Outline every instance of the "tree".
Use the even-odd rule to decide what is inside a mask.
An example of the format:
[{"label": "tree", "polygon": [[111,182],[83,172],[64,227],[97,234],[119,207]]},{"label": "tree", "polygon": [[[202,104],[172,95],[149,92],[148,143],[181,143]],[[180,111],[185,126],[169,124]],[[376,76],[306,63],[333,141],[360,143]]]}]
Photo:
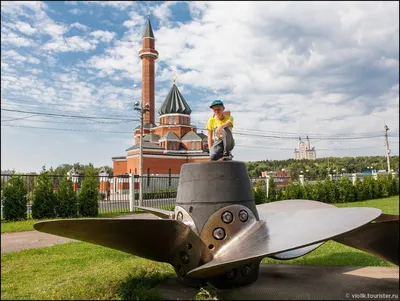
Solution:
[{"label": "tree", "polygon": [[339,184],[339,196],[338,201],[342,203],[351,202],[356,200],[355,192],[355,188],[352,183],[348,177],[342,177]]},{"label": "tree", "polygon": [[25,186],[24,182],[21,177],[13,175],[4,188],[2,192],[3,204],[3,213],[5,221],[13,221],[22,220],[27,218],[27,194],[28,192]]},{"label": "tree", "polygon": [[275,182],[273,177],[271,176],[269,176],[268,185],[268,194],[267,198],[269,202],[272,202],[277,200],[277,194]]},{"label": "tree", "polygon": [[254,189],[253,187],[254,198],[256,205],[264,203],[266,203],[267,199],[267,197],[265,189],[265,182],[262,180],[258,180],[256,183]]},{"label": "tree", "polygon": [[58,202],[57,203],[57,216],[62,218],[77,217],[78,209],[77,196],[73,189],[73,185],[72,180],[65,175],[60,185],[57,195]]},{"label": "tree", "polygon": [[329,174],[325,179],[324,185],[326,201],[328,203],[334,203],[337,199],[337,188],[335,184],[334,184],[329,176]]},{"label": "tree", "polygon": [[56,198],[53,189],[53,184],[50,178],[49,173],[43,166],[43,168],[39,176],[38,175],[37,184],[34,193],[32,208],[32,217],[35,219],[52,218],[56,217]]},{"label": "tree", "polygon": [[79,214],[84,217],[94,217],[98,215],[98,185],[97,174],[94,169],[95,168],[88,166],[85,171],[85,177],[82,183],[81,190],[78,197],[78,204]]}]

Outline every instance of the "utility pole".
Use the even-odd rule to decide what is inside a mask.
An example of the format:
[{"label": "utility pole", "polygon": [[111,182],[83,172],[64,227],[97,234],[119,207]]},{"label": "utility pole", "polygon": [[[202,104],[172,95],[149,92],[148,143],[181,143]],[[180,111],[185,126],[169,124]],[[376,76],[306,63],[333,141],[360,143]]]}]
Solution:
[{"label": "utility pole", "polygon": [[387,159],[387,163],[388,173],[390,173],[390,152],[388,138],[388,133],[389,129],[387,125],[385,123],[384,127],[385,133],[384,137],[385,136],[386,153]]}]

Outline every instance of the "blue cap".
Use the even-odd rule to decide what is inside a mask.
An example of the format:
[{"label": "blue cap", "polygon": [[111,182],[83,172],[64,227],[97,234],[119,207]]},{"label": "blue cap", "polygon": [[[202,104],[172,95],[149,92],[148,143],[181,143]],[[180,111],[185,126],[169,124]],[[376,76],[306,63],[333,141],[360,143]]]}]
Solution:
[{"label": "blue cap", "polygon": [[210,108],[212,108],[214,106],[219,105],[224,106],[223,102],[220,100],[214,100],[211,105]]}]

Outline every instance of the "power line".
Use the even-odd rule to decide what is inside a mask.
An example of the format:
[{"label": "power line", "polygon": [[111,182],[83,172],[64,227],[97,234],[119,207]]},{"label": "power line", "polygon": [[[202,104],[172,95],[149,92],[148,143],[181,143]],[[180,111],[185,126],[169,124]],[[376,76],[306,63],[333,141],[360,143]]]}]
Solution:
[{"label": "power line", "polygon": [[112,117],[89,116],[76,115],[58,114],[52,113],[38,112],[34,112],[19,110],[3,109],[2,107],[1,111],[16,112],[23,113],[41,115],[51,116],[64,117],[72,118],[89,119],[101,119],[118,120],[137,121],[139,120],[137,119],[132,119]]},{"label": "power line", "polygon": [[75,129],[71,129],[55,128],[41,127],[37,127],[18,125],[11,125],[5,124],[7,125],[0,125],[3,127],[15,127],[28,128],[35,129],[54,130],[63,131],[82,132],[98,132],[109,133],[128,134],[132,134],[132,132],[111,131],[97,130],[91,130]]},{"label": "power line", "polygon": [[[112,122],[99,121],[89,122],[77,122],[63,121],[43,120],[29,120],[29,122],[40,122],[44,123],[63,124],[77,124],[81,125],[85,124],[90,125],[103,124],[107,124],[114,125],[128,122],[135,121],[139,121],[137,120],[127,120]],[[2,122],[6,122],[16,120],[22,119],[26,119],[28,117],[24,118],[18,118],[10,120],[7,120],[1,119]],[[33,116],[27,116],[29,117],[36,116],[38,115],[31,115]],[[44,116],[47,117],[52,117],[50,116]],[[6,117],[10,117],[8,116],[3,116]]]},{"label": "power line", "polygon": [[[68,129],[57,128],[37,127],[25,126],[15,125],[3,125],[1,126],[15,127],[30,128],[34,129],[51,130],[65,131],[78,132],[93,132],[106,133],[127,134],[131,134],[132,132],[111,131],[97,130],[90,130]],[[369,146],[360,147],[344,148],[338,148],[318,149],[318,151],[324,151],[345,150],[352,150],[359,149],[374,148],[381,147],[381,145],[372,145],[374,146],[369,145]],[[242,145],[238,144],[234,146],[236,147],[255,148],[256,148],[268,150],[293,150],[293,148],[280,148],[264,147],[258,146]]]},{"label": "power line", "polygon": [[[5,124],[7,125],[2,125],[2,127],[14,127],[29,128],[33,129],[50,130],[62,131],[81,132],[90,132],[105,133],[126,134],[132,134],[133,130],[132,132],[117,131],[97,130],[77,129],[54,128],[46,127],[38,127],[19,125],[13,125]],[[320,150],[347,150],[363,148],[376,147],[381,147],[381,145],[376,145],[378,146],[359,147],[339,149],[317,149]],[[284,150],[292,150],[295,148],[268,148],[264,147],[250,146],[253,148],[271,149]],[[241,145],[237,145],[235,146],[246,147],[251,147],[249,146]]]},{"label": "power line", "polygon": [[2,117],[10,118],[12,119],[1,119],[1,121],[5,122],[18,120],[27,119],[38,115],[35,114],[33,115],[27,116],[18,118],[14,118],[10,116],[4,116]]}]

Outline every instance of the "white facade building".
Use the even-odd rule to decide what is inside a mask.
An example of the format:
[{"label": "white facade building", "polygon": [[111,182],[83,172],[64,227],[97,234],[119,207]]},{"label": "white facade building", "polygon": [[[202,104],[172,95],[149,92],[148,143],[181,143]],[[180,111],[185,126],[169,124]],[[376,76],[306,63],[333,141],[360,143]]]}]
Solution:
[{"label": "white facade building", "polygon": [[309,137],[307,135],[306,141],[302,141],[300,136],[299,138],[298,149],[295,149],[294,152],[294,159],[299,160],[304,159],[315,160],[316,158],[316,152],[315,147],[312,147],[311,149]]}]

